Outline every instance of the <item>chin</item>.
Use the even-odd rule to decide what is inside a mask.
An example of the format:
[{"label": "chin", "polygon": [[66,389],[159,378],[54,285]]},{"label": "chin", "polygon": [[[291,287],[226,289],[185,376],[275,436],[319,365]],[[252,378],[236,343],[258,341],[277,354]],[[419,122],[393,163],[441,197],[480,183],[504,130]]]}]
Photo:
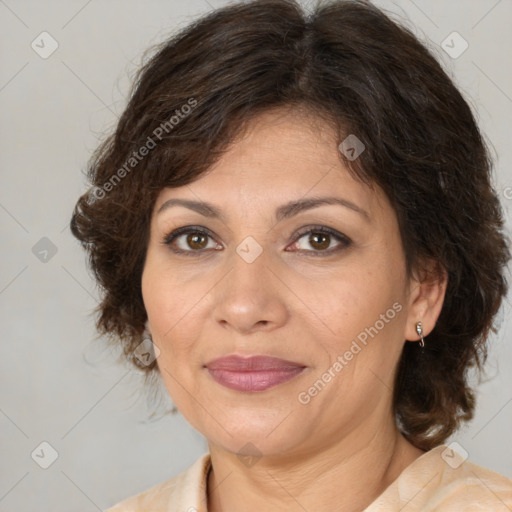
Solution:
[{"label": "chin", "polygon": [[292,451],[295,445],[294,440],[287,436],[286,441],[282,436],[268,437],[264,433],[253,431],[236,433],[231,437],[226,435],[211,439],[207,438],[209,444],[217,445],[221,449],[232,453],[242,459],[245,457],[255,457],[280,455],[284,452]]},{"label": "chin", "polygon": [[251,414],[238,414],[233,417],[225,416],[217,419],[218,423],[206,417],[204,424],[193,425],[209,442],[235,454],[264,455],[276,455],[291,449],[301,441],[297,437],[297,425],[290,423],[286,426],[287,420],[283,421],[286,416],[282,414],[278,417],[262,417],[254,412]]}]

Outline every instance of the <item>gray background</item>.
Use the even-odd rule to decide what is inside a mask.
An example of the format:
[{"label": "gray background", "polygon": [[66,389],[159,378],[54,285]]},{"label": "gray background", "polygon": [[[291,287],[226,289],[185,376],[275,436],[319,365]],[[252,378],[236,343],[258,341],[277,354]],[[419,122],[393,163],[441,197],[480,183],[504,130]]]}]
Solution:
[{"label": "gray background", "polygon": [[[1,121],[0,155],[1,171],[0,204],[1,247],[0,294],[2,341],[0,400],[1,455],[0,511],[97,511],[183,471],[208,449],[205,441],[179,414],[148,423],[149,407],[140,391],[142,382],[136,373],[116,364],[113,356],[94,339],[93,320],[89,313],[96,303],[97,291],[86,266],[84,255],[67,228],[74,203],[86,187],[82,169],[102,134],[110,130],[124,107],[131,74],[139,67],[144,49],[186,25],[197,16],[229,2],[219,0],[99,1],[44,1],[0,0],[0,101]],[[433,47],[476,111],[482,127],[497,153],[496,187],[501,194],[509,227],[512,193],[510,126],[512,107],[512,75],[510,63],[512,0],[449,1],[445,0],[379,1],[379,5],[409,20],[418,35]],[[493,337],[488,366],[488,381],[481,386],[475,419],[453,438],[468,452],[472,461],[512,477],[512,363],[511,324],[508,302],[502,313],[501,331]],[[470,44],[460,57],[451,59],[439,45],[455,30]],[[45,60],[30,46],[43,30],[49,32],[60,46]],[[58,452],[58,459],[44,470],[30,456],[42,463],[50,461],[51,449],[38,446],[45,440]]]}]

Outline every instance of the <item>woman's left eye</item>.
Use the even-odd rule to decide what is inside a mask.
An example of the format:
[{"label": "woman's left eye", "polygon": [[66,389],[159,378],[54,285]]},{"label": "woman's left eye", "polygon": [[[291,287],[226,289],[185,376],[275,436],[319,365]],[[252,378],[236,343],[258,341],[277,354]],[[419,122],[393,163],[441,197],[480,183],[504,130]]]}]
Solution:
[{"label": "woman's left eye", "polygon": [[[330,254],[346,248],[352,244],[352,241],[344,235],[336,231],[326,227],[317,227],[301,233],[294,245],[296,245],[303,239],[307,240],[305,244],[316,249],[312,251],[307,249],[300,249],[298,250],[312,253],[316,255]],[[338,245],[333,248],[332,243],[335,239],[338,241]]]}]

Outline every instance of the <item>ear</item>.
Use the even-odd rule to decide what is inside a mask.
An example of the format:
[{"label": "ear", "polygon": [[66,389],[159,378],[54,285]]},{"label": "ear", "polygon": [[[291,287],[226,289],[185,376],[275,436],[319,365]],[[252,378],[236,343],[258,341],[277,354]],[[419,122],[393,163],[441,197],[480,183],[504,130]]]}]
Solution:
[{"label": "ear", "polygon": [[150,336],[151,336],[151,332],[149,326],[149,319],[147,319],[145,323],[145,329]]},{"label": "ear", "polygon": [[422,321],[423,337],[426,337],[434,328],[442,309],[443,304],[448,281],[448,275],[446,270],[439,262],[433,261],[429,261],[415,276],[411,277],[409,292],[408,313],[404,336],[405,340],[414,341],[419,341],[420,337],[416,330],[417,322]]}]

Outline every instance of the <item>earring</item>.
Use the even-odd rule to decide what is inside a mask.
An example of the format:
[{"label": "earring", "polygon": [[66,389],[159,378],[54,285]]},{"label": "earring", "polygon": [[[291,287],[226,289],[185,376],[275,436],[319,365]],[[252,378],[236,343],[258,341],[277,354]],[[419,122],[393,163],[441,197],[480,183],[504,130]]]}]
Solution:
[{"label": "earring", "polygon": [[419,336],[420,336],[420,340],[419,344],[423,349],[424,345],[424,341],[423,332],[422,323],[420,320],[416,325],[416,330]]}]

